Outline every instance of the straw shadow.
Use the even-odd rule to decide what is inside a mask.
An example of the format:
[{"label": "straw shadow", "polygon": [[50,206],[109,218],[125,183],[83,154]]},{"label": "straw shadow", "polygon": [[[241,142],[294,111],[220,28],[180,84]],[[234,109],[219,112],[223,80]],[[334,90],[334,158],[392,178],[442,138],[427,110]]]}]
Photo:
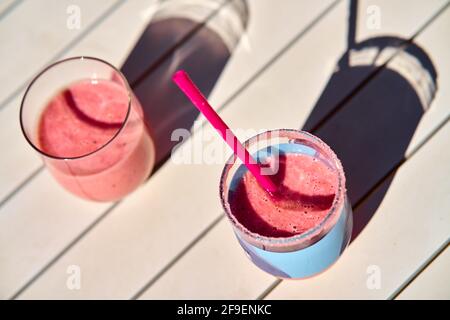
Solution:
[{"label": "straw shadow", "polygon": [[[248,8],[245,0],[236,1],[225,6],[215,16],[210,5],[218,0],[200,0],[188,2],[176,0],[172,0],[156,14],[140,38],[123,66],[122,71],[130,82],[134,92],[143,107],[146,123],[153,137],[156,148],[156,161],[157,167],[161,166],[169,156],[172,149],[179,141],[171,141],[171,134],[176,129],[191,129],[198,115],[197,109],[193,107],[171,81],[172,74],[179,69],[183,69],[187,71],[203,93],[208,96],[214,87],[247,25],[248,15]],[[198,16],[199,12],[204,12],[210,10],[210,17],[205,25]]]},{"label": "straw shadow", "polygon": [[[348,100],[343,108],[333,114],[332,108],[336,106],[335,101],[339,101],[343,92],[349,87],[345,83],[359,83],[371,73],[375,72],[379,66],[375,63],[379,57],[400,47],[406,40],[394,37],[377,37],[358,43],[354,43],[357,1],[351,1],[350,14],[348,49],[339,61],[337,71],[332,75],[305,124],[303,130],[312,131],[331,146],[341,160],[346,173],[348,194],[352,206],[361,202],[371,189],[399,163],[404,159],[406,150],[423,115],[430,105],[435,94],[437,74],[432,62],[424,50],[412,42],[395,56],[395,63],[390,63],[365,86]],[[376,196],[370,198],[370,205],[366,205],[354,215],[353,240],[358,236],[373,216],[389,188],[394,176],[389,176]]]}]

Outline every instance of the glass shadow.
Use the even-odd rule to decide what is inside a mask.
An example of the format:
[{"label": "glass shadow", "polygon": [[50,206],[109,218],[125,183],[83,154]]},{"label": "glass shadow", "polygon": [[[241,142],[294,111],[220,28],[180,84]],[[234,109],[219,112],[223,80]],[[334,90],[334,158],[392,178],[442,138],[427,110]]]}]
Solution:
[{"label": "glass shadow", "polygon": [[[406,151],[423,115],[430,107],[437,89],[437,72],[428,54],[416,44],[397,37],[387,36],[371,38],[359,43],[354,42],[356,21],[357,1],[353,0],[350,4],[348,49],[338,61],[336,70],[332,75],[302,129],[313,133],[325,141],[335,152],[341,160],[346,173],[348,196],[353,206],[361,202],[382,179],[386,179],[376,195],[368,199],[370,203],[354,212],[353,240],[358,236],[373,216],[388,190],[394,176],[389,173],[404,159]],[[337,106],[335,102],[340,100],[342,93],[348,89],[348,83],[361,83],[370,73],[375,74],[360,90]],[[381,70],[378,57],[389,55],[400,49],[394,59]]]},{"label": "glass shadow", "polygon": [[132,88],[142,105],[146,122],[155,142],[156,150],[156,168],[162,165],[169,156],[172,149],[179,141],[171,141],[171,135],[174,130],[180,128],[191,129],[199,113],[198,111],[172,82],[171,77],[176,70],[183,69],[187,71],[206,97],[210,94],[246,28],[248,19],[248,8],[245,0],[234,1],[221,6],[222,0],[169,0],[162,3],[138,41],[123,65],[122,71],[131,84]]}]

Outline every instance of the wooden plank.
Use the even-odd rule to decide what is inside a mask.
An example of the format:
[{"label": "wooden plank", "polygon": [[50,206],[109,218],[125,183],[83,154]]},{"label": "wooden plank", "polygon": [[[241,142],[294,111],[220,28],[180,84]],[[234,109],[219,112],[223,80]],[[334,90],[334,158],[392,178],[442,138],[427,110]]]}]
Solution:
[{"label": "wooden plank", "polygon": [[439,299],[446,300],[450,299],[450,286],[447,284],[450,283],[450,249],[447,247],[443,252],[438,255],[426,269],[421,272],[395,299],[401,300],[424,299],[430,299],[434,300]]},{"label": "wooden plank", "polygon": [[141,299],[255,299],[274,282],[274,278],[261,270],[249,261],[235,237],[228,219],[223,217],[218,224],[196,245],[166,273],[138,298]]},{"label": "wooden plank", "polygon": [[249,261],[236,239],[228,220],[224,218],[219,223],[210,233],[206,234],[204,238],[183,258],[167,273],[152,286],[140,299],[255,299],[273,282],[273,277],[262,271]]},{"label": "wooden plank", "polygon": [[[370,38],[388,35],[403,38],[408,38],[414,35],[417,28],[421,26],[422,22],[418,16],[411,17],[411,12],[420,13],[430,12],[429,4],[419,0],[407,1],[397,1],[381,0],[361,0],[358,5],[358,16],[356,28],[357,29],[355,41],[360,42]],[[437,1],[432,4],[436,7],[445,5],[447,1]]]},{"label": "wooden plank", "polygon": [[[450,173],[447,169],[450,158],[449,146],[450,124],[447,124],[416,154],[398,171],[375,214],[363,232],[352,244],[332,269],[314,278],[305,280],[300,283],[284,281],[267,296],[268,299],[332,298],[381,299],[390,298],[403,283],[440,247],[448,241],[450,218],[449,214],[450,198],[448,191],[450,187]],[[382,185],[355,211],[355,215],[364,214],[380,201],[389,185],[388,182]]]},{"label": "wooden plank", "polygon": [[[78,230],[85,228],[92,221],[92,217],[97,217],[97,212],[108,208],[107,204],[94,204],[76,199],[65,191],[55,182],[50,179],[48,172],[44,171],[42,175],[38,176],[34,181],[37,188],[34,192],[33,202],[27,200],[27,189],[30,185],[17,195],[15,201],[8,202],[2,209],[0,216],[0,222],[3,226],[0,235],[1,244],[0,257],[0,298],[4,299],[9,297],[21,286],[38,272],[41,266],[54,257],[54,251],[61,252],[68,241],[62,243],[61,239],[74,239],[78,234]],[[59,237],[53,236],[60,233],[60,227],[68,220],[72,222],[72,229],[63,230],[66,234]]]},{"label": "wooden plank", "polygon": [[450,44],[442,38],[445,37],[445,30],[449,30],[450,26],[450,10],[448,7],[443,14],[421,34],[416,39],[416,43],[429,53],[430,58],[437,71],[437,91],[431,106],[419,123],[418,127],[413,137],[410,145],[406,153],[407,155],[411,153],[416,145],[426,137],[435,125],[435,119],[445,119],[450,113],[448,106],[450,99],[450,91],[444,89],[450,85],[449,77],[446,70],[450,70],[450,63],[448,56],[450,49]]},{"label": "wooden plank", "polygon": [[14,8],[18,6],[22,1],[20,0],[3,0],[0,4],[0,21],[2,20],[5,14],[8,14],[12,12]]},{"label": "wooden plank", "polygon": [[[169,162],[155,174],[149,183],[130,196],[113,211],[97,228],[87,235],[69,252],[58,261],[20,297],[60,297],[69,298],[92,297],[130,297],[148,280],[152,279],[167,264],[220,215],[220,208],[215,187],[223,164],[182,166]],[[305,108],[291,109],[291,101],[305,101],[305,106],[312,106],[333,69],[335,60],[345,48],[346,27],[343,23],[346,16],[346,3],[340,5],[328,15],[311,32],[307,33],[276,63],[250,86],[223,111],[223,115],[237,128],[260,128],[276,126],[281,120],[281,126],[296,127],[308,115],[311,109]],[[61,285],[65,280],[64,271],[70,261],[76,261],[90,280],[85,285],[82,290],[77,292],[65,290]],[[336,34],[336,42],[325,44],[317,35],[331,33]],[[283,118],[279,119],[272,116],[273,104],[278,106],[277,115],[289,115],[289,119]],[[117,243],[125,247],[110,250],[103,247],[108,243]],[[178,183],[180,181],[195,181],[196,187],[194,191],[191,185]],[[210,145],[222,146],[222,142],[214,138]],[[302,70],[302,77],[292,74],[292,70]],[[97,261],[92,261],[91,252],[97,252]],[[107,268],[110,272],[98,274],[98,269]],[[290,79],[287,75],[295,80],[282,82],[278,79]],[[243,117],[244,111],[248,112],[251,117]],[[176,201],[166,198],[169,193]],[[179,152],[189,147],[180,147]],[[120,283],[114,282],[119,277]],[[153,257],[147,260],[142,257]],[[311,51],[311,46],[317,50]],[[257,108],[258,112],[251,112]]]},{"label": "wooden plank", "polygon": [[[59,1],[51,0],[44,4],[40,1],[26,1],[18,7],[1,21],[0,37],[2,44],[2,49],[0,53],[0,59],[3,63],[0,74],[0,81],[3,85],[0,89],[0,102],[2,109],[6,99],[29,79],[41,68],[58,52],[62,50],[72,41],[81,35],[87,28],[104,14],[109,8],[114,6],[115,2],[104,0],[96,1],[78,0],[74,1],[70,0]],[[70,6],[77,6],[80,11],[80,28],[68,26],[68,20],[72,11],[66,13]],[[29,52],[31,47],[33,51]]]},{"label": "wooden plank", "polygon": [[[202,256],[207,257],[210,251],[218,248],[226,252],[233,250],[226,247],[231,245],[233,236],[230,231],[228,243],[220,240],[225,237],[224,232],[229,231],[217,226],[185,256],[141,296],[145,299],[159,297],[190,298],[194,297],[203,298],[216,296],[216,292],[209,290],[209,282],[211,277],[205,276],[212,270],[221,270],[223,274],[222,281],[218,283],[214,280],[215,285],[230,294],[228,298],[257,298],[264,290],[260,290],[259,281],[254,281],[255,285],[244,292],[239,292],[227,284],[230,279],[239,279],[247,281],[248,275],[240,272],[240,266],[249,263],[242,253],[232,264],[238,267],[226,271],[221,269],[221,265],[225,262],[221,260],[208,261],[200,265],[195,263]],[[431,53],[437,70],[446,70],[448,63],[445,57],[450,48],[442,45],[442,40],[448,27],[449,11],[436,21],[419,37],[418,42]],[[450,115],[446,103],[450,98],[444,90],[438,90],[430,110],[421,118],[427,125],[419,125],[405,156],[409,156],[433,129]],[[374,98],[370,91],[379,92],[381,83],[386,83],[387,75],[399,65],[399,61],[404,61],[404,55],[400,55],[388,66],[388,70],[382,73],[364,88],[359,95]],[[268,86],[272,89],[269,93],[263,96],[257,105],[272,104],[279,97],[276,92],[281,92],[282,88],[274,88],[273,84],[269,85],[268,80],[266,85],[261,84],[260,93],[268,92]],[[243,122],[251,116],[243,113],[241,109],[230,115],[231,110],[225,110],[224,115],[229,119],[233,119],[234,126],[242,128]],[[271,119],[266,115],[258,116],[265,111],[260,107],[259,112],[251,115],[252,124],[265,122],[268,126],[277,119]],[[284,109],[279,107],[277,111],[281,114],[289,114],[295,119],[299,119],[287,107]],[[450,81],[448,76],[444,75],[439,78],[441,86],[447,86]],[[239,104],[244,106],[255,102],[248,91],[249,98]],[[197,279],[200,274],[207,280],[203,281],[197,281],[195,286],[191,285],[190,279]],[[290,121],[278,116],[280,126]],[[355,103],[350,104],[361,106],[361,98],[355,97]],[[295,101],[295,97],[287,95],[286,102]],[[354,214],[367,214],[368,210],[360,210]],[[295,92],[293,88],[287,87],[285,92]],[[190,287],[189,293],[183,289],[186,285]],[[289,79],[280,73],[278,78]],[[355,193],[355,197],[360,199],[362,195]],[[345,107],[355,112],[349,104]],[[355,139],[346,139],[347,144]],[[219,224],[228,224],[225,219]],[[440,190],[445,190],[446,186],[441,186]],[[384,188],[388,187],[390,183],[385,183]],[[277,105],[284,105],[284,100]],[[442,237],[449,232],[438,235]],[[306,295],[297,298],[310,297]],[[331,297],[337,298],[340,296],[336,295]],[[254,84],[259,85],[261,80]],[[328,136],[328,141],[333,137]],[[412,99],[408,101],[412,105]],[[366,192],[370,189],[366,186]],[[328,288],[326,285],[320,288]],[[319,294],[314,297],[320,298]],[[302,293],[308,292],[305,289]],[[288,59],[288,54],[284,59]],[[240,113],[241,117],[237,120]],[[420,136],[421,140],[416,138]],[[350,174],[356,170],[353,169]],[[319,287],[315,282],[315,286]]]}]

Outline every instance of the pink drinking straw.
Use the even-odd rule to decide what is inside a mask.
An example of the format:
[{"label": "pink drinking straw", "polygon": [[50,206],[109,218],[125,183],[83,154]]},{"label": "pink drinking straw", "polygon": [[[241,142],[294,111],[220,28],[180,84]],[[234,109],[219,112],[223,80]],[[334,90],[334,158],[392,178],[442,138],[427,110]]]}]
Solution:
[{"label": "pink drinking straw", "polygon": [[214,110],[203,95],[184,70],[179,70],[172,77],[173,80],[196,107],[207,119],[218,132],[224,140],[230,147],[236,156],[238,156],[248,169],[254,176],[260,185],[268,192],[272,194],[276,193],[277,187],[269,177],[260,173],[261,168],[243,145],[239,141],[232,131]]}]

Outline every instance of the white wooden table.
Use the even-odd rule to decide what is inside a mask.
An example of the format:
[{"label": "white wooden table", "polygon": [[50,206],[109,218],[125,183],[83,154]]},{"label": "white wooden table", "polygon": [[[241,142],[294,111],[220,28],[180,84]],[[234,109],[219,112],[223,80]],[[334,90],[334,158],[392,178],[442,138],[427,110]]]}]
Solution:
[{"label": "white wooden table", "polygon": [[[157,170],[142,187],[118,203],[95,203],[82,200],[66,192],[53,180],[20,132],[18,117],[20,100],[29,81],[39,70],[53,61],[76,55],[96,56],[122,66],[142,34],[166,4],[156,0],[38,0],[0,0],[0,144],[2,152],[0,159],[0,299],[57,299],[111,298],[127,299],[190,298],[276,299],[351,298],[376,299],[399,298],[450,298],[450,251],[448,247],[450,231],[450,116],[450,8],[446,0],[416,1],[362,0],[353,8],[348,1],[247,0],[248,20],[245,31],[213,84],[209,99],[232,127],[244,129],[295,128],[307,127],[320,136],[328,137],[338,154],[357,156],[360,165],[346,165],[347,178],[354,181],[350,191],[358,234],[338,262],[324,274],[303,281],[280,281],[258,269],[244,256],[221,209],[217,191],[222,164],[178,165],[169,159],[161,162]],[[189,55],[201,36],[236,0],[213,1],[211,14],[204,14],[193,28],[181,29],[172,44],[152,42],[155,50],[144,69],[154,63],[152,72],[132,75],[142,80],[133,88],[140,97],[171,68],[176,68],[180,53]],[[396,107],[407,108],[425,100],[429,102],[413,121],[407,115],[395,120],[399,131],[410,125],[409,134],[377,145],[377,137],[386,138],[387,124]],[[421,47],[437,73],[436,86],[427,100],[420,94],[429,79],[422,59],[414,54]],[[80,7],[82,26],[78,29],[66,28],[69,5]],[[72,265],[81,270],[81,288],[66,286]],[[366,117],[376,110],[386,113],[386,121],[373,123]],[[193,129],[192,139],[210,129],[199,116],[200,124]],[[346,66],[337,63],[350,46],[351,54]],[[217,138],[207,143],[213,146],[223,143]],[[381,153],[380,161],[370,161]],[[186,142],[177,152],[189,147]]]}]

